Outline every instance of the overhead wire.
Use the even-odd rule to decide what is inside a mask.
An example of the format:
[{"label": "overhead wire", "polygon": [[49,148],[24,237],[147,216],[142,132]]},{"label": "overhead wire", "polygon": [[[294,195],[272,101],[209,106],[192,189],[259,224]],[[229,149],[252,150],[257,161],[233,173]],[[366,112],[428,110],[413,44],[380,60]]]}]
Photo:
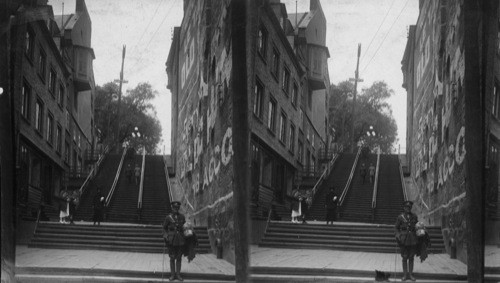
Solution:
[{"label": "overhead wire", "polygon": [[367,68],[371,62],[378,52],[380,48],[389,34],[397,20],[398,20],[402,13],[405,9],[409,1],[410,0],[407,0],[405,4],[396,18],[391,25],[388,31],[384,37],[382,41],[379,45],[377,49],[373,55],[363,69],[362,72],[364,72]]},{"label": "overhead wire", "polygon": [[135,49],[141,41],[145,34],[152,22],[157,13],[159,8],[164,1],[162,0],[160,0],[159,4],[157,6],[153,15],[150,19],[146,27],[142,33],[139,39],[133,48],[132,51],[136,50]]},{"label": "overhead wire", "polygon": [[387,17],[395,2],[395,0],[393,0],[383,19],[372,38],[361,59],[362,62],[372,44],[375,38],[380,30],[381,27],[384,23]]},{"label": "overhead wire", "polygon": [[[172,5],[168,8],[168,10],[160,24],[159,24],[157,28],[146,45],[143,49],[146,50],[149,46],[152,41],[155,37],[157,33],[165,21],[168,17],[169,14],[171,13],[172,9],[176,3],[176,1],[171,1]],[[141,61],[143,57],[144,52],[141,52],[141,56],[137,59],[135,64],[133,65],[132,65],[131,69],[134,69]]]}]

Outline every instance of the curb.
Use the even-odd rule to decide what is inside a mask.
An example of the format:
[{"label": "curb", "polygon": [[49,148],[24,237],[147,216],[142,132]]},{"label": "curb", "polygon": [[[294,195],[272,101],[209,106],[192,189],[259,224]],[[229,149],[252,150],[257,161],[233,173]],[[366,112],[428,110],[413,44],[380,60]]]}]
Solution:
[{"label": "curb", "polygon": [[[20,277],[37,276],[45,277],[43,276],[69,276],[73,277],[77,276],[86,277],[92,276],[97,277],[132,278],[147,278],[162,279],[162,271],[139,271],[129,270],[107,269],[72,268],[42,267],[16,267],[15,274]],[[189,280],[201,280],[224,281],[235,281],[235,275],[230,275],[210,273],[191,273],[181,273],[184,279]],[[170,274],[170,272],[164,272],[163,276],[167,281]]]},{"label": "curb", "polygon": [[[375,271],[360,270],[338,269],[310,268],[284,267],[251,267],[249,271],[253,274],[264,275],[284,275],[307,276],[321,276],[344,277],[350,277],[375,278]],[[418,279],[433,280],[467,281],[467,275],[461,275],[446,273],[424,273],[414,272],[414,276]],[[395,273],[388,271],[391,275],[391,279],[396,278],[401,278],[403,272],[397,272]]]}]

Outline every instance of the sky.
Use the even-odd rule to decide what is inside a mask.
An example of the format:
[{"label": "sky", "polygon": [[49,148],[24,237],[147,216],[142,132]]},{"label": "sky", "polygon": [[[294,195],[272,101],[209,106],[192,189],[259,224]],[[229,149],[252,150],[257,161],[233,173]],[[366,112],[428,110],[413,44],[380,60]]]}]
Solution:
[{"label": "sky", "polygon": [[[183,14],[183,0],[149,0],[145,1],[129,0],[85,0],[92,22],[92,45],[96,58],[93,63],[95,81],[98,86],[119,78],[122,46],[126,44],[126,56],[124,66],[124,79],[129,82],[123,86],[123,92],[136,86],[142,82],[149,82],[158,93],[155,103],[157,114],[162,126],[162,143],[159,147],[161,152],[170,153],[171,109],[171,93],[166,87],[168,82],[165,63],[169,52],[174,27],[181,25]],[[418,16],[418,0],[322,0],[321,4],[327,20],[326,44],[330,54],[328,64],[331,83],[335,84],[354,77],[358,42],[362,46],[359,66],[360,76],[364,81],[358,84],[358,92],[363,88],[369,87],[374,81],[384,80],[396,94],[389,99],[398,128],[398,136],[401,152],[405,152],[406,118],[406,91],[401,87],[403,79],[401,68],[401,62],[406,44],[408,26],[416,23]],[[54,15],[61,15],[64,6],[64,14],[74,13],[76,0],[49,0],[48,4],[53,6]],[[309,11],[309,0],[282,0],[286,5],[288,14]]]}]

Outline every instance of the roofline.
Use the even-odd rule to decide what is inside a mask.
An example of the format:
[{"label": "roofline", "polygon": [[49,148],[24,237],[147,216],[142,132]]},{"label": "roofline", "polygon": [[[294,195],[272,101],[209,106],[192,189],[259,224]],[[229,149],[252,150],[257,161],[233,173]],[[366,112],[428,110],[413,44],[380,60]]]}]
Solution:
[{"label": "roofline", "polygon": [[267,2],[266,4],[264,4],[269,8],[267,9],[263,7],[259,7],[256,9],[263,9],[267,15],[277,31],[278,36],[282,42],[287,52],[290,56],[292,62],[296,67],[299,72],[300,76],[304,75],[305,73],[297,58],[297,56],[290,45],[290,44],[283,30],[276,17],[276,16],[270,7],[270,6]]},{"label": "roofline", "polygon": [[55,43],[52,35],[49,31],[44,20],[35,20],[37,21],[33,21],[40,26],[45,38],[47,39],[48,44],[53,50],[54,55],[57,59],[62,67],[63,71],[64,72],[66,77],[70,77],[71,73],[68,69],[68,68],[62,57],[61,52]]}]

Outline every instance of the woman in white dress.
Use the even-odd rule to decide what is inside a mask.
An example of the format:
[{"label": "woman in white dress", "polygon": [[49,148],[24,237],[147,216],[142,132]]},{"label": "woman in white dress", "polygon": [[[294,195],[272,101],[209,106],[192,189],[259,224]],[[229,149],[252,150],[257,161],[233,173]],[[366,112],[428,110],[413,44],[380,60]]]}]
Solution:
[{"label": "woman in white dress", "polygon": [[69,215],[68,210],[69,212],[69,202],[65,201],[60,201],[59,209],[60,211],[60,223],[67,224],[66,219]]},{"label": "woman in white dress", "polygon": [[292,196],[294,196],[294,200],[292,201],[292,205],[291,222],[294,223],[298,223],[300,222],[296,219],[302,215],[301,207],[301,203],[302,197],[299,196],[298,192],[297,192]]}]

